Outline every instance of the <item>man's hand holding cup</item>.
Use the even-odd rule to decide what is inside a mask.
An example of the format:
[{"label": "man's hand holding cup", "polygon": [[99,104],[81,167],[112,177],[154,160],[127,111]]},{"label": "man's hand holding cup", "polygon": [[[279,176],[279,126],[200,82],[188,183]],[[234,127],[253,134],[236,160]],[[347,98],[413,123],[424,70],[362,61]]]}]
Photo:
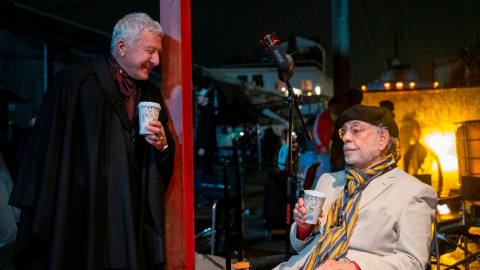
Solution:
[{"label": "man's hand holding cup", "polygon": [[295,208],[293,212],[294,218],[293,216],[295,223],[296,221],[297,225],[303,228],[307,229],[313,226],[312,225],[312,224],[305,223],[305,221],[307,218],[307,210],[304,204],[304,200],[303,198],[299,198],[298,202],[296,203]]},{"label": "man's hand holding cup", "polygon": [[153,102],[144,102],[139,103],[138,107],[139,115],[139,131],[141,135],[145,136],[146,141],[150,144],[157,148],[158,150],[162,151],[168,147],[164,130],[163,125],[158,121],[159,113],[161,109],[160,104]]},{"label": "man's hand holding cup", "polygon": [[300,198],[298,202],[295,206],[294,213],[294,219],[300,227],[305,229],[310,228],[314,225],[318,223],[319,217],[323,217],[322,207],[326,198],[326,194],[313,190],[305,190],[303,198]]}]

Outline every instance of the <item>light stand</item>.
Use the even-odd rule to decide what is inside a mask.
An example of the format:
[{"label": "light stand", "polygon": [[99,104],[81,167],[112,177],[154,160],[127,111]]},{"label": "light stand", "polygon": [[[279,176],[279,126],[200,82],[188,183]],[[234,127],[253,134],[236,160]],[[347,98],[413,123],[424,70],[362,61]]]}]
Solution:
[{"label": "light stand", "polygon": [[[288,145],[288,151],[286,163],[287,178],[286,181],[286,226],[285,249],[285,258],[288,259],[288,255],[290,252],[290,241],[289,237],[290,229],[292,222],[291,218],[293,211],[291,207],[291,203],[295,204],[295,198],[292,194],[292,186],[296,187],[297,182],[296,173],[294,173],[292,168],[293,146],[293,140],[292,136],[293,128],[293,108],[295,108],[305,130],[306,135],[308,140],[312,139],[311,135],[304,121],[299,108],[296,100],[303,97],[295,94],[288,80],[286,80],[286,84],[288,92],[288,97],[284,98],[288,104],[288,117],[289,125],[287,137]],[[279,73],[279,78],[282,79],[282,74]]]},{"label": "light stand", "polygon": [[288,104],[288,117],[289,125],[287,137],[288,145],[288,151],[286,163],[286,170],[287,174],[286,185],[286,195],[285,199],[286,205],[286,222],[285,251],[285,259],[287,259],[290,252],[290,248],[289,233],[292,222],[291,218],[293,211],[291,205],[295,203],[295,197],[292,196],[292,185],[296,188],[297,181],[296,176],[296,171],[294,174],[292,169],[293,145],[292,141],[293,123],[293,108],[295,108],[305,130],[308,140],[312,139],[311,135],[304,121],[297,103],[296,100],[302,98],[301,96],[295,94],[288,80],[293,76],[295,69],[293,58],[284,52],[280,46],[280,42],[276,38],[275,32],[271,34],[266,34],[263,40],[260,40],[260,43],[266,46],[271,58],[278,70],[278,76],[281,81],[286,83],[289,96],[284,99]]}]

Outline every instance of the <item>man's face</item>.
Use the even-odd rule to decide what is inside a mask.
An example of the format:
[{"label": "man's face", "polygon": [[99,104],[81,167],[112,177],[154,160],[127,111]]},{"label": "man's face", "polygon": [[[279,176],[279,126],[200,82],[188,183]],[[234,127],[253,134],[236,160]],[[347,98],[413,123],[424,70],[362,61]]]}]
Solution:
[{"label": "man's face", "polygon": [[203,95],[199,95],[198,98],[198,104],[202,106],[204,106],[208,104],[209,100],[209,98]]},{"label": "man's face", "polygon": [[339,116],[342,111],[342,105],[340,104],[334,104],[328,108],[330,109],[330,110],[333,114]]},{"label": "man's face", "polygon": [[372,164],[380,160],[384,157],[382,153],[386,146],[384,135],[384,132],[378,131],[378,128],[366,122],[355,120],[347,122],[343,127],[343,130],[347,132],[343,136],[345,160],[347,163],[352,165],[361,170],[365,169]]},{"label": "man's face", "polygon": [[143,81],[147,80],[152,69],[160,64],[160,54],[162,49],[161,42],[161,37],[147,31],[142,31],[136,40],[131,44],[124,42],[123,45],[124,47],[120,49],[123,55],[117,59],[120,65],[132,78]]},{"label": "man's face", "polygon": [[205,100],[205,96],[201,95],[199,95],[198,94],[197,99],[199,105],[203,105],[203,104]]}]

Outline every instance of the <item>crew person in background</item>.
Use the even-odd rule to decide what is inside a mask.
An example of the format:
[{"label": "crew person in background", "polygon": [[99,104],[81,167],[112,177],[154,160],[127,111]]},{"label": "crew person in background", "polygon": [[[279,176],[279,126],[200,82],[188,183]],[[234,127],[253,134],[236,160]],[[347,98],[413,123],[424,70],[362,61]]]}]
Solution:
[{"label": "crew person in background", "polygon": [[213,103],[214,99],[214,92],[203,88],[198,94],[197,100],[199,107],[199,116],[196,134],[196,146],[198,150],[198,155],[202,164],[204,174],[211,175],[214,173],[213,167],[214,163],[214,155],[217,147],[216,128],[216,119],[215,108]]},{"label": "crew person in background", "polygon": [[313,126],[314,132],[314,137],[317,148],[317,153],[325,156],[329,156],[330,148],[330,143],[332,134],[334,130],[334,124],[342,110],[342,100],[338,97],[332,97],[328,103],[328,109],[319,115],[316,119]]},{"label": "crew person in background", "polygon": [[323,172],[331,172],[330,157],[330,147],[332,134],[334,130],[334,124],[342,110],[342,103],[341,98],[337,97],[332,97],[328,103],[328,109],[319,115],[315,120],[313,128],[313,136],[316,146],[317,153],[322,161],[323,168]]}]

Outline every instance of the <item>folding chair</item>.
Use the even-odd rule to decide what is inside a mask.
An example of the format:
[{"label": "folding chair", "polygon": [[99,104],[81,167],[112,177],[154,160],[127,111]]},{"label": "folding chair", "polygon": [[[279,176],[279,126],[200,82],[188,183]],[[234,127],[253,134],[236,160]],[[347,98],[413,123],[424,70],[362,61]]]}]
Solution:
[{"label": "folding chair", "polygon": [[458,269],[458,265],[463,265],[468,270],[469,264],[476,260],[480,262],[480,251],[473,253],[468,249],[468,240],[473,236],[469,231],[472,227],[474,223],[467,214],[466,201],[476,200],[480,200],[480,178],[470,177],[462,177],[461,188],[461,195],[438,199],[438,206],[446,205],[453,210],[448,219],[442,217],[438,210],[434,223],[434,232],[432,244],[432,254],[436,259],[437,269],[440,269],[440,256],[454,251],[458,248],[464,252],[464,258],[451,265],[446,265],[447,267],[443,270],[452,269]]},{"label": "folding chair", "polygon": [[474,203],[472,202],[480,202],[480,177],[468,176],[462,176],[461,179],[461,193],[465,201],[466,201],[471,203],[470,208],[471,216],[471,220],[475,221],[476,218],[476,214],[474,210]]},{"label": "folding chair", "polygon": [[[212,226],[195,235],[195,240],[201,245],[206,243],[206,237],[210,236],[211,250],[211,255],[225,255],[225,260],[226,270],[231,270],[231,254],[232,249],[238,256],[238,261],[244,260],[244,244],[245,240],[244,223],[244,199],[243,197],[244,183],[243,179],[240,175],[240,164],[236,161],[232,162],[228,161],[223,164],[224,183],[223,187],[224,193],[224,197],[215,201],[212,207]],[[229,168],[234,168],[235,174],[235,197],[230,197],[230,189],[233,188],[230,184],[229,177]]]},{"label": "folding chair", "polygon": [[[238,211],[243,211],[242,209],[238,209],[238,205],[242,202],[238,197],[230,197],[227,201],[223,198],[214,201],[212,208],[211,226],[199,232],[195,236],[195,248],[200,248],[207,244],[210,244],[210,255],[221,255],[225,256],[226,246],[225,239],[226,241],[227,236],[231,239],[242,241],[240,233],[238,233],[241,223],[238,219]],[[229,247],[228,251],[230,251],[230,245],[235,248],[235,243],[228,243]],[[229,211],[233,210],[233,212]]]}]

